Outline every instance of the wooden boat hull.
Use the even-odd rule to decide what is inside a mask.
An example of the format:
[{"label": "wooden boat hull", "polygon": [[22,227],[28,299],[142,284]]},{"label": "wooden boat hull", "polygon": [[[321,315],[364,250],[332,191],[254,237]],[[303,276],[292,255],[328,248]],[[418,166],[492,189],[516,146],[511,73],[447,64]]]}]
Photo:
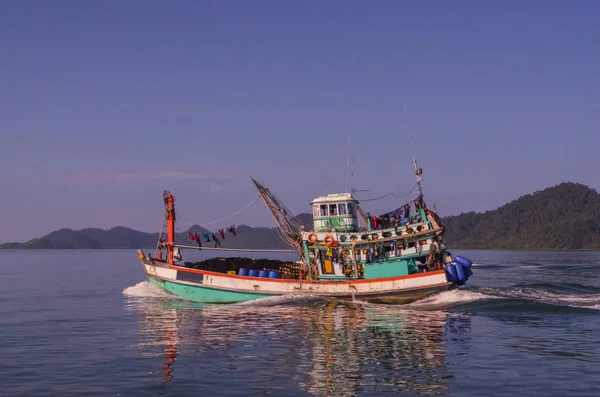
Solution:
[{"label": "wooden boat hull", "polygon": [[187,300],[208,303],[232,303],[253,300],[268,297],[286,295],[305,295],[329,297],[346,300],[354,299],[377,303],[398,304],[405,304],[435,293],[455,288],[455,283],[448,282],[444,271],[421,273],[406,276],[369,280],[311,281],[305,280],[274,279],[233,275],[204,271],[169,265],[163,262],[153,261],[143,258],[142,263],[149,281],[159,286],[166,291]]}]

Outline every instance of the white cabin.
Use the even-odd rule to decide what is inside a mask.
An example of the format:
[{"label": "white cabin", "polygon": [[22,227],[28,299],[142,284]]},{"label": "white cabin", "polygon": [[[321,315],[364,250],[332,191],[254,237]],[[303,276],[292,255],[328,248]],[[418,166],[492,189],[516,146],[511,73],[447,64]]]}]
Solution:
[{"label": "white cabin", "polygon": [[349,193],[340,193],[338,194],[330,194],[326,196],[318,197],[311,202],[313,210],[313,217],[314,221],[313,230],[316,232],[353,232],[358,231],[357,206],[359,202]]}]

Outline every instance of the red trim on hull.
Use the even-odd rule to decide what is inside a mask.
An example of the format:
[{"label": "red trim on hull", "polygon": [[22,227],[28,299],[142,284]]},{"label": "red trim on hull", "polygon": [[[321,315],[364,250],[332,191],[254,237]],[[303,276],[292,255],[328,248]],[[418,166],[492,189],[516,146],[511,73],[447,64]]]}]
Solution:
[{"label": "red trim on hull", "polygon": [[317,281],[307,280],[285,279],[275,279],[259,277],[254,277],[234,275],[194,269],[176,266],[168,266],[171,268],[176,270],[219,277],[239,279],[257,280],[270,282],[283,283],[291,283],[296,284],[301,281],[304,284],[316,284],[320,285],[325,284],[355,284],[401,280],[444,274],[444,270],[423,273],[419,273],[410,275],[375,279],[342,280],[338,281]]}]

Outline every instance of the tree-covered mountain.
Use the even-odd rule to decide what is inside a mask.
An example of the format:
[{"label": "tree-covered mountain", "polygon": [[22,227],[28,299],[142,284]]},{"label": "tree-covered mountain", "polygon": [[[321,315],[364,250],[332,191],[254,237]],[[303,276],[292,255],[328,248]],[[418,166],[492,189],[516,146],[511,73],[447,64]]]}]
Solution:
[{"label": "tree-covered mountain", "polygon": [[[481,213],[470,212],[442,218],[446,228],[445,243],[449,248],[526,249],[600,249],[600,195],[593,189],[581,184],[573,183],[563,183],[556,186],[524,196],[492,211]],[[0,249],[20,248],[39,249],[96,248],[155,248],[159,233],[147,233],[120,226],[108,230],[100,229],[85,229],[79,230],[61,229],[40,238],[33,239],[24,243],[8,243],[0,245]],[[289,248],[280,238],[275,228],[253,227],[242,225],[236,228],[236,235],[226,232],[224,239],[215,232],[223,248]],[[308,231],[312,228],[312,215],[304,213],[297,216]],[[185,232],[176,234],[176,241],[182,244],[197,245],[189,240]],[[196,225],[189,229],[193,232],[198,232],[201,237],[207,230]],[[209,244],[201,240],[203,245],[211,246],[215,244],[212,240]]]},{"label": "tree-covered mountain", "polygon": [[[36,238],[23,243],[10,243],[0,244],[0,249],[74,249],[151,248],[156,246],[158,238],[158,233],[147,233],[120,226],[108,230],[93,228],[79,230],[65,229],[60,229],[40,238]],[[197,232],[201,238],[201,245],[215,247],[215,242],[212,237],[213,232],[223,248],[290,248],[280,238],[275,228],[240,226],[235,229],[235,234],[225,231],[224,239],[218,231],[209,231],[196,225],[189,229],[190,232]],[[197,242],[189,240],[186,232],[178,232],[175,239],[180,244],[197,246]],[[211,242],[207,243],[202,237],[202,232],[209,233]],[[301,218],[310,214],[301,214]]]},{"label": "tree-covered mountain", "polygon": [[470,212],[444,218],[443,221],[446,227],[445,242],[447,246],[457,248],[536,249],[600,249],[600,194],[595,190],[579,183],[562,183],[555,186],[523,196],[494,210],[483,213]]}]

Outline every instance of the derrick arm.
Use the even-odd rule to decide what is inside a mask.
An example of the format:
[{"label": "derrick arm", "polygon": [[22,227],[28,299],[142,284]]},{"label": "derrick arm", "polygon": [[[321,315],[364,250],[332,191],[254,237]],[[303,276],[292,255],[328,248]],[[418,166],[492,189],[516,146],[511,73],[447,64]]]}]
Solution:
[{"label": "derrick arm", "polygon": [[366,229],[369,229],[369,225],[367,216],[366,215],[360,206],[357,205],[356,208],[357,208],[357,212],[361,218],[361,219],[363,222]]},{"label": "derrick arm", "polygon": [[276,224],[279,236],[284,242],[296,250],[300,257],[304,259],[304,250],[302,244],[301,233],[303,229],[302,224],[288,208],[283,205],[275,195],[265,186],[261,184],[251,177],[250,176],[251,181],[257,189],[261,198],[270,212]]}]

